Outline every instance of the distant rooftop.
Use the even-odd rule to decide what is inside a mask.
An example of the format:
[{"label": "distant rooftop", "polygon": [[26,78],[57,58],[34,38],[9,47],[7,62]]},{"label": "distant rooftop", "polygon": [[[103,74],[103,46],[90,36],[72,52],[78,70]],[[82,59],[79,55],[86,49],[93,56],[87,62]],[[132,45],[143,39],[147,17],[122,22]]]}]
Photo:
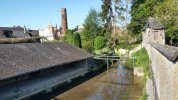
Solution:
[{"label": "distant rooftop", "polygon": [[36,30],[27,29],[27,33],[29,34],[24,34],[24,29],[25,27],[18,26],[14,26],[12,27],[0,27],[0,38],[6,38],[4,35],[3,31],[11,31],[14,33],[12,35],[17,38],[30,37],[35,37],[39,36],[39,32],[40,31]]},{"label": "distant rooftop", "polygon": [[160,19],[149,17],[151,18],[148,18],[147,22],[143,28],[142,31],[146,30],[147,28],[151,28],[156,30],[163,29],[164,29],[164,27],[159,20]]},{"label": "distant rooftop", "polygon": [[70,45],[66,43],[61,43],[57,42],[59,43],[31,43],[11,44],[1,44],[0,47],[0,56],[0,80],[6,79],[12,77],[25,74],[28,73],[45,69],[61,65],[73,62],[82,60],[94,56],[77,47]]}]

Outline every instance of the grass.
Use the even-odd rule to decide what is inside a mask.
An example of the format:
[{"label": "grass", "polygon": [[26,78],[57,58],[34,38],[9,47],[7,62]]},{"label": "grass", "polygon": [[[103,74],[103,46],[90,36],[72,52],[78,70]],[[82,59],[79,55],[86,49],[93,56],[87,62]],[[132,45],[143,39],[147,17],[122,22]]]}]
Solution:
[{"label": "grass", "polygon": [[151,77],[149,66],[150,62],[149,57],[147,52],[143,47],[142,49],[132,54],[132,56],[136,58],[136,62],[135,63],[136,67],[143,68],[144,70],[144,84],[143,93],[140,99],[141,100],[147,100],[148,96],[146,92],[146,83],[147,79]]},{"label": "grass", "polygon": [[40,39],[42,38],[38,37],[34,37],[32,38],[6,38],[0,39],[0,44],[8,44],[21,43],[31,43],[40,42]]},{"label": "grass", "polygon": [[118,49],[122,49],[120,48],[125,49],[131,50],[138,46],[140,43],[141,42],[137,42],[137,43],[128,44],[124,43],[121,43],[115,47]]},{"label": "grass", "polygon": [[137,68],[138,67],[144,68],[148,66],[150,64],[149,57],[146,50],[143,48],[138,51],[132,54],[133,55],[131,56],[136,58],[136,63],[135,63]]}]

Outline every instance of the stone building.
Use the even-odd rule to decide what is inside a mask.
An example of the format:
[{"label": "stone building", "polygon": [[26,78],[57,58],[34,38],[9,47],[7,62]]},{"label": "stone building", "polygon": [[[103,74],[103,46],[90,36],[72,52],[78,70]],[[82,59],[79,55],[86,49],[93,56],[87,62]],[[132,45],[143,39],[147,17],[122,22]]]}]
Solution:
[{"label": "stone building", "polygon": [[28,98],[29,100],[30,96],[32,96],[42,92],[47,92],[51,91],[62,83],[72,80],[74,78],[80,77],[85,75],[85,74],[89,72],[90,66],[92,66],[92,63],[93,55],[81,49],[66,43],[59,42],[53,43],[55,42],[51,43],[31,43],[9,44],[1,44],[0,47],[1,52],[0,53],[0,88],[0,100],[22,100]]},{"label": "stone building", "polygon": [[61,22],[62,28],[61,26],[58,30],[57,25],[54,27],[53,26],[51,23],[48,25],[48,28],[40,29],[39,31],[39,35],[46,38],[46,40],[50,40],[48,41],[54,40],[61,36],[64,36],[68,28],[67,19],[67,15],[66,8],[61,8]]},{"label": "stone building", "polygon": [[18,26],[15,26],[11,27],[0,27],[0,38],[25,38],[34,37],[38,37],[39,35],[39,31],[38,30],[34,30],[28,29],[24,26],[25,27]]},{"label": "stone building", "polygon": [[148,18],[147,22],[142,30],[143,31],[142,38],[142,45],[144,46],[148,43],[156,43],[164,45],[165,44],[165,40],[164,27],[161,23],[157,18],[153,18],[151,17],[149,18]]},{"label": "stone building", "polygon": [[39,35],[46,38],[46,40],[50,40],[48,41],[55,40],[58,36],[62,36],[61,35],[60,29],[57,29],[57,24],[54,28],[53,25],[50,23],[47,28],[41,29],[39,31]]}]

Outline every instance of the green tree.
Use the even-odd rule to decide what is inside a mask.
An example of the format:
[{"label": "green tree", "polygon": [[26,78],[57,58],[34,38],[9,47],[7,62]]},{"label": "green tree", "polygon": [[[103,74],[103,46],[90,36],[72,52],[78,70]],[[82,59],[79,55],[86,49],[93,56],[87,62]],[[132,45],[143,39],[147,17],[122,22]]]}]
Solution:
[{"label": "green tree", "polygon": [[110,37],[112,32],[112,19],[113,15],[112,6],[112,0],[102,0],[103,3],[101,7],[102,10],[100,14],[99,14],[102,20],[104,28],[103,30],[105,34],[105,38],[106,36],[108,41]]},{"label": "green tree", "polygon": [[132,5],[131,14],[132,18],[131,22],[128,27],[130,31],[131,32],[135,34],[140,34],[141,32],[141,30],[145,24],[149,16],[150,17],[158,17],[161,21],[164,26],[165,26],[166,30],[165,29],[166,37],[166,43],[172,45],[178,45],[178,12],[178,5],[177,0],[134,0]]},{"label": "green tree", "polygon": [[178,6],[176,2],[176,0],[175,1],[173,0],[164,0],[164,2],[159,4],[158,5],[155,9],[155,14],[161,21],[165,27],[167,29],[165,30],[166,36],[166,40],[167,44],[174,45],[178,45],[177,41],[178,43]]},{"label": "green tree", "polygon": [[62,41],[65,42],[69,43],[70,44],[74,44],[74,36],[72,30],[67,30],[66,34],[67,35],[63,36]]},{"label": "green tree", "polygon": [[83,25],[84,27],[84,29],[82,33],[83,33],[84,37],[82,37],[86,40],[90,40],[94,38],[96,38],[94,37],[99,35],[100,36],[104,35],[103,34],[101,25],[101,21],[98,15],[98,14],[95,9],[90,9],[89,13],[85,20]]},{"label": "green tree", "polygon": [[90,53],[94,52],[94,40],[96,36],[103,36],[101,21],[98,15],[98,14],[95,9],[90,9],[89,13],[86,18],[83,25],[84,26],[84,30],[80,33],[82,42],[82,46],[84,50],[85,49],[87,51],[92,52]]},{"label": "green tree", "polygon": [[83,40],[82,43],[82,48],[88,52],[93,53],[94,49],[93,48],[93,43],[90,41]]},{"label": "green tree", "polygon": [[131,22],[128,26],[129,31],[134,34],[140,34],[141,32],[141,30],[144,26],[147,20],[151,15],[152,18],[155,12],[154,8],[156,7],[158,3],[162,1],[163,0],[134,0],[132,4],[131,11],[131,15],[132,17]]},{"label": "green tree", "polygon": [[95,50],[98,50],[104,48],[106,44],[105,39],[104,37],[100,36],[99,36],[95,38],[94,45]]},{"label": "green tree", "polygon": [[78,46],[78,47],[82,48],[80,35],[79,33],[74,33],[74,45]]}]

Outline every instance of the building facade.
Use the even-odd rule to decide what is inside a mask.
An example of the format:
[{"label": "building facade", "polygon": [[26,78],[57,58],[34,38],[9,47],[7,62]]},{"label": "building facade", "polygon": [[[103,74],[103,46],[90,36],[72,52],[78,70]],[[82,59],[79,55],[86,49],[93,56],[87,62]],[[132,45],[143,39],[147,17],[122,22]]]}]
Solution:
[{"label": "building facade", "polygon": [[[41,29],[39,30],[39,34],[41,37],[45,37],[46,39],[47,40],[52,41],[50,40],[54,40],[59,36],[61,36],[61,33],[59,29],[57,29],[57,24],[54,28],[53,25],[50,23],[47,28]],[[45,39],[44,38],[44,40],[45,40]]]},{"label": "building facade", "polygon": [[147,21],[147,22],[142,30],[143,31],[142,38],[142,45],[144,46],[149,43],[156,43],[164,45],[165,43],[165,38],[164,27],[157,18],[154,18],[150,17]]}]

